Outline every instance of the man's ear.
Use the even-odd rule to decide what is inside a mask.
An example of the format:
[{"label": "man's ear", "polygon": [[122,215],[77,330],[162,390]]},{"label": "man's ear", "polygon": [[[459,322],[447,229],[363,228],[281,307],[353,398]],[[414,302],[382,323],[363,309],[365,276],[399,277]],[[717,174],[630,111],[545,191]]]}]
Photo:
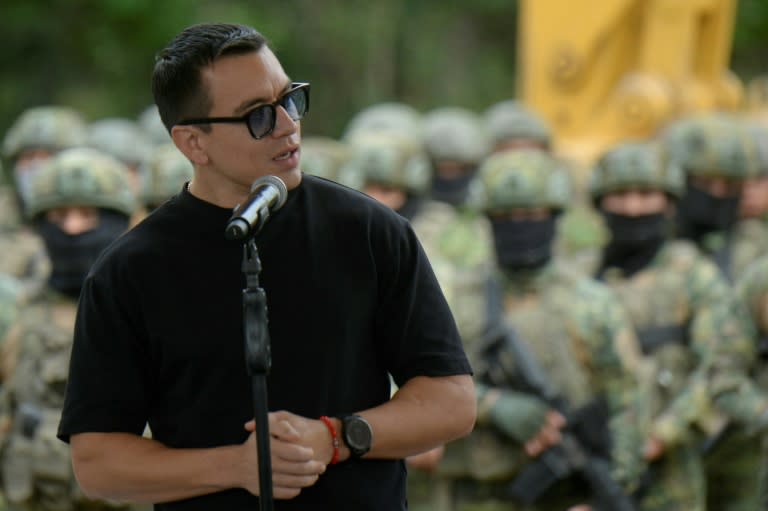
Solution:
[{"label": "man's ear", "polygon": [[180,151],[195,165],[205,165],[209,163],[209,158],[205,149],[204,136],[200,129],[194,126],[183,126],[175,125],[171,131],[171,135],[173,142]]}]

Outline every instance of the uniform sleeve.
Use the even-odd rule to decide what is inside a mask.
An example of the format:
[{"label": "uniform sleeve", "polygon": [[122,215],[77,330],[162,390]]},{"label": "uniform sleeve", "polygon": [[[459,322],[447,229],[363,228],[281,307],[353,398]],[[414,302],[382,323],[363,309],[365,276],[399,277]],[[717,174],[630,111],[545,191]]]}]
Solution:
[{"label": "uniform sleeve", "polygon": [[399,387],[415,376],[445,376],[472,373],[463,349],[455,322],[429,262],[413,231],[404,220],[400,229],[392,229],[385,233],[380,243],[375,246],[379,287],[378,296],[379,307],[376,313],[375,324],[377,343],[383,350],[388,369]]},{"label": "uniform sleeve", "polygon": [[596,388],[600,388],[607,399],[610,416],[608,425],[612,441],[612,471],[614,476],[629,492],[636,487],[645,468],[642,458],[642,447],[650,417],[650,404],[646,398],[647,368],[639,350],[639,344],[626,314],[619,301],[608,288],[592,289],[593,295],[589,301],[589,312],[585,325],[587,329],[583,338],[593,343],[592,352],[593,373]]},{"label": "uniform sleeve", "polygon": [[149,406],[150,385],[147,371],[149,363],[146,348],[146,336],[140,329],[138,300],[133,300],[133,309],[128,305],[136,294],[126,285],[122,285],[115,279],[108,279],[106,272],[89,276],[84,283],[78,308],[64,407],[58,433],[59,438],[68,442],[71,435],[86,432],[126,432],[141,435],[147,421]]}]

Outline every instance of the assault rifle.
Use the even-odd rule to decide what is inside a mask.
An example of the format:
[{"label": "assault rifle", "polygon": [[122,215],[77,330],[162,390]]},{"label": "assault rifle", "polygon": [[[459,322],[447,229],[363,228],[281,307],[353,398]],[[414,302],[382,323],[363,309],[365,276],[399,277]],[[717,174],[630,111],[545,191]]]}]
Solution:
[{"label": "assault rifle", "polygon": [[557,482],[572,476],[580,476],[589,485],[593,497],[592,508],[597,511],[636,511],[632,500],[611,476],[609,470],[609,434],[607,428],[608,409],[604,399],[597,399],[577,410],[572,410],[565,398],[552,387],[544,372],[513,329],[505,327],[502,336],[505,348],[509,349],[515,360],[518,378],[526,390],[534,394],[566,418],[566,425],[559,443],[543,452],[525,466],[508,487],[509,496],[526,505],[534,503]]}]

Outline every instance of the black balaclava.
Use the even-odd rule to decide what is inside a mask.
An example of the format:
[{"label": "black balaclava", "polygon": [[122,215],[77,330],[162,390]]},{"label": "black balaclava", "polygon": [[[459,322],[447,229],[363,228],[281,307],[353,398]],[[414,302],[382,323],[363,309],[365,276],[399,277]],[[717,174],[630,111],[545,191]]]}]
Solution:
[{"label": "black balaclava", "polygon": [[465,172],[456,177],[447,178],[442,176],[436,172],[432,180],[431,197],[436,200],[445,202],[455,207],[463,205],[466,201],[469,189],[469,185],[476,173],[476,169]]},{"label": "black balaclava", "polygon": [[688,183],[685,196],[681,199],[678,209],[678,236],[698,242],[708,233],[728,230],[734,225],[738,218],[739,202],[739,196],[716,197]]},{"label": "black balaclava", "polygon": [[497,262],[502,269],[508,272],[514,272],[520,270],[531,270],[543,267],[552,257],[552,244],[555,234],[555,214],[544,219],[533,220],[491,219]]},{"label": "black balaclava", "polygon": [[398,214],[410,221],[414,219],[422,208],[423,204],[423,200],[421,197],[417,197],[410,194],[408,194],[406,200],[401,207],[396,210]]},{"label": "black balaclava", "polygon": [[668,225],[667,215],[663,212],[645,215],[630,216],[601,211],[611,235],[611,240],[603,251],[601,265],[598,271],[598,277],[602,276],[608,268],[619,268],[624,275],[628,277],[645,268],[654,258],[666,238]]},{"label": "black balaclava", "polygon": [[94,229],[75,235],[67,234],[58,226],[42,217],[37,222],[37,231],[44,241],[52,266],[52,272],[49,279],[49,285],[54,289],[77,300],[84,280],[90,268],[104,249],[113,241],[126,231],[129,225],[129,217],[116,211],[101,209],[98,226]]}]

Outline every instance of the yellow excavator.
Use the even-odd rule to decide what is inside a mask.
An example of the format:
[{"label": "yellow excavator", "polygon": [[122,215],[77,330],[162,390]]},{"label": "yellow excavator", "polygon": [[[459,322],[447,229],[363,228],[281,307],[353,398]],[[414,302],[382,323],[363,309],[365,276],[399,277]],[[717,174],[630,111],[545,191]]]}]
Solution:
[{"label": "yellow excavator", "polygon": [[518,63],[518,97],[548,120],[552,127],[556,153],[586,167],[603,151],[618,141],[652,136],[668,121],[688,113],[712,110],[737,110],[743,105],[744,85],[729,69],[737,0],[520,0]]}]

